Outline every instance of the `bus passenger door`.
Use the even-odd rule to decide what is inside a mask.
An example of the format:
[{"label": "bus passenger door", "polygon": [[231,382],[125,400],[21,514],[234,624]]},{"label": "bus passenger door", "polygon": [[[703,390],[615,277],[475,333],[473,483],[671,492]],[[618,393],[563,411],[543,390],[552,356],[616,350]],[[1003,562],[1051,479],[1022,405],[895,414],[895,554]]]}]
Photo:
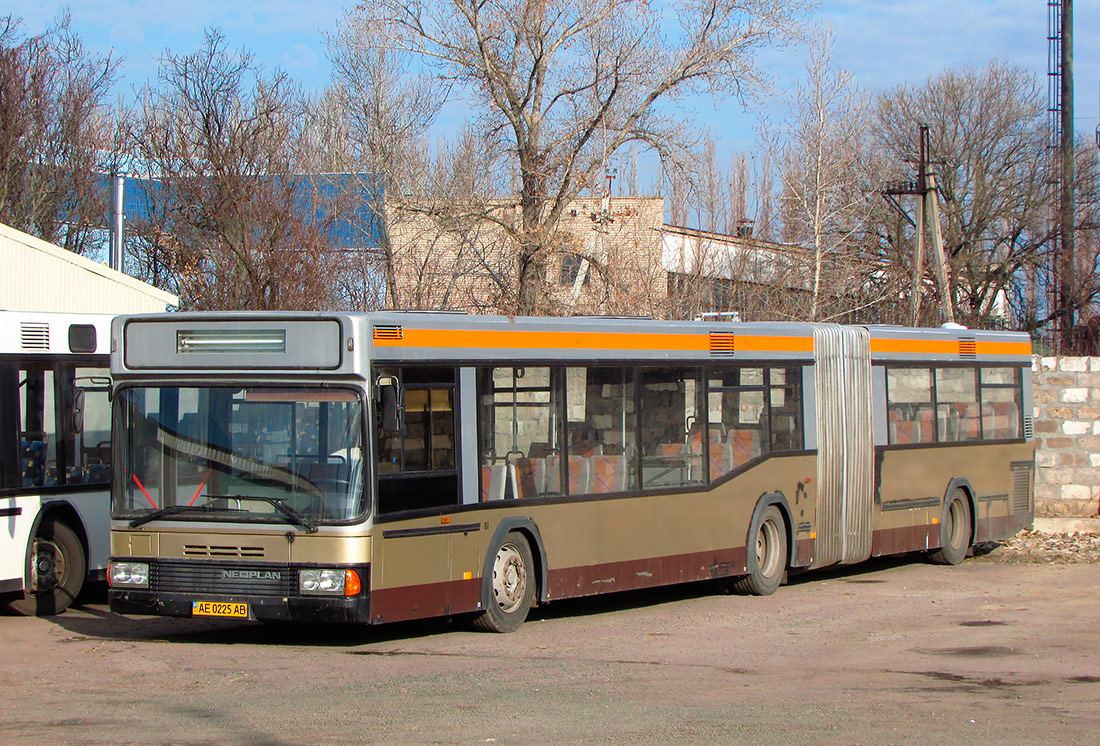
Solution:
[{"label": "bus passenger door", "polygon": [[452,582],[452,534],[462,535],[458,519],[448,514],[460,503],[457,448],[455,368],[411,367],[381,368],[375,370],[375,380],[386,380],[396,386],[400,415],[395,423],[385,422],[381,412],[375,419],[377,454],[376,532],[380,540],[375,542],[372,618],[379,622],[450,614]]}]

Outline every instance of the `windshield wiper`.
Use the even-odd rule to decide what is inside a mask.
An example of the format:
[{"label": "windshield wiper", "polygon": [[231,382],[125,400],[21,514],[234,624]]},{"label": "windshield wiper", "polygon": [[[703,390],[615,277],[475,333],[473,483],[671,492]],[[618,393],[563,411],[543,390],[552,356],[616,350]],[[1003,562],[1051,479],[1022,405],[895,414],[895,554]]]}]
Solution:
[{"label": "windshield wiper", "polygon": [[306,533],[310,534],[318,532],[318,527],[312,521],[296,510],[285,504],[282,498],[254,495],[241,495],[237,494],[225,495],[206,495],[202,497],[214,499],[266,502],[274,507],[287,518],[289,522],[305,529]]},{"label": "windshield wiper", "polygon": [[129,527],[136,527],[167,516],[187,512],[212,512],[226,510],[223,508],[212,506],[208,503],[201,505],[179,505],[169,506],[135,518],[128,523]]}]

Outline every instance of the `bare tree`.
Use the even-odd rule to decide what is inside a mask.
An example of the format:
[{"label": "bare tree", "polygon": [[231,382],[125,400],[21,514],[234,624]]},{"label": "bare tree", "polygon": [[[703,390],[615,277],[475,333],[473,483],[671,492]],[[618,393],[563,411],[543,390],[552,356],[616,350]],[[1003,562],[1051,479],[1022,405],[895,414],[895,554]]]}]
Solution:
[{"label": "bare tree", "polygon": [[804,315],[810,321],[839,317],[865,301],[868,277],[866,258],[859,250],[863,216],[870,197],[867,150],[869,145],[865,98],[848,73],[832,68],[831,57],[834,35],[830,28],[820,29],[811,42],[805,80],[794,87],[789,95],[791,114],[786,126],[774,132],[761,128],[766,149],[776,158],[781,185],[780,200],[784,241],[807,247],[812,251],[809,290],[809,306]]},{"label": "bare tree", "polygon": [[109,167],[110,121],[104,101],[116,77],[117,59],[89,54],[63,14],[44,34],[24,39],[19,36],[19,21],[10,16],[0,17],[0,221],[84,255],[101,243],[96,234],[102,227],[106,204],[104,171]]},{"label": "bare tree", "polygon": [[[924,85],[899,87],[880,96],[875,108],[879,151],[897,162],[916,160],[917,127],[928,123],[942,205],[943,233],[955,303],[955,315],[962,323],[977,326],[1015,322],[1033,330],[1043,320],[1019,318],[1012,322],[1005,319],[1010,298],[1024,298],[1026,278],[1044,265],[1049,233],[1049,190],[1044,178],[1045,142],[1045,105],[1034,76],[1006,63],[994,62],[981,69],[950,70],[928,80]],[[899,233],[883,225],[879,234]]]},{"label": "bare tree", "polygon": [[161,281],[172,285],[188,309],[311,309],[329,306],[333,288],[327,279],[333,261],[327,231],[336,211],[317,208],[318,188],[309,175],[313,163],[303,163],[294,147],[301,134],[296,125],[302,114],[301,102],[284,74],[264,75],[247,52],[230,52],[220,32],[210,31],[201,50],[189,55],[167,53],[162,60],[159,89],[144,88],[133,136],[136,150],[135,169],[145,169],[150,219],[134,223],[140,253],[151,255]]},{"label": "bare tree", "polygon": [[[582,3],[566,0],[472,3],[435,0],[386,0],[355,10],[367,48],[391,48],[416,60],[476,105],[476,129],[490,150],[508,155],[508,166],[517,184],[516,210],[488,214],[514,242],[516,261],[514,309],[521,314],[546,310],[547,261],[561,235],[558,225],[568,204],[599,181],[608,158],[630,143],[643,144],[667,159],[682,157],[692,138],[683,120],[659,105],[680,92],[691,90],[738,96],[758,85],[761,76],[754,62],[757,49],[790,38],[802,5],[801,0],[692,0],[675,6],[674,17],[665,18],[660,6],[615,0]],[[678,23],[678,33],[666,34],[667,24]]]}]

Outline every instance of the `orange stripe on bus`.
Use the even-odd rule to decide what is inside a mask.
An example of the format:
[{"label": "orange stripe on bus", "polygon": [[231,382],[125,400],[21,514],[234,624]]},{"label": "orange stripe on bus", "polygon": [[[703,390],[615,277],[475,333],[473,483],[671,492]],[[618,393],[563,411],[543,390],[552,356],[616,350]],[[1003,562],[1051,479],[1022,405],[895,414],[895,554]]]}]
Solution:
[{"label": "orange stripe on bus", "polygon": [[[400,347],[514,349],[667,350],[705,352],[710,350],[709,334],[608,333],[590,332],[548,332],[493,330],[438,330],[405,328],[402,339],[373,339],[374,347]],[[738,351],[792,351],[813,352],[812,337],[757,336],[737,334],[735,344]]]},{"label": "orange stripe on bus", "polygon": [[985,342],[979,341],[976,345],[978,355],[993,355],[1008,356],[1015,355],[1030,356],[1032,353],[1032,347],[1030,342]]},{"label": "orange stripe on bus", "polygon": [[[539,332],[535,331],[411,329],[405,328],[401,339],[373,339],[373,346],[383,348],[406,347],[488,349],[668,350],[702,352],[710,351],[710,334],[609,333],[593,332]],[[736,334],[735,345],[736,352],[814,352],[813,338],[805,336],[776,336]],[[885,353],[955,355],[959,353],[959,340],[926,340],[909,338],[905,339],[871,339],[871,353]],[[1031,354],[1031,342],[999,342],[979,341],[975,344],[977,355],[1026,356]]]},{"label": "orange stripe on bus", "polygon": [[[959,340],[878,339],[871,339],[871,353],[895,353],[957,355],[959,351]],[[998,342],[978,341],[975,345],[977,355],[1020,356],[1029,356],[1031,352],[1031,342]]]}]

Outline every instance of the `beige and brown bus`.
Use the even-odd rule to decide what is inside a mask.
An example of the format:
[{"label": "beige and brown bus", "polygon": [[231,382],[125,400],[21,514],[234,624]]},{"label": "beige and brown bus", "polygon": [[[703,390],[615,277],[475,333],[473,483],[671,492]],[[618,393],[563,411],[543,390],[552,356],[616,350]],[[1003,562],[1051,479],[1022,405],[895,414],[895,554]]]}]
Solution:
[{"label": "beige and brown bus", "polygon": [[110,607],[120,613],[379,623],[441,615],[471,614],[481,628],[508,632],[522,623],[532,606],[558,599],[721,577],[747,593],[771,594],[789,571],[855,563],[880,555],[921,551],[944,564],[960,563],[975,542],[1008,537],[1033,521],[1030,340],[1021,333],[797,323],[668,322],[636,319],[479,317],[445,313],[291,314],[144,315],[115,319],[112,351],[116,443],[110,569]]}]

